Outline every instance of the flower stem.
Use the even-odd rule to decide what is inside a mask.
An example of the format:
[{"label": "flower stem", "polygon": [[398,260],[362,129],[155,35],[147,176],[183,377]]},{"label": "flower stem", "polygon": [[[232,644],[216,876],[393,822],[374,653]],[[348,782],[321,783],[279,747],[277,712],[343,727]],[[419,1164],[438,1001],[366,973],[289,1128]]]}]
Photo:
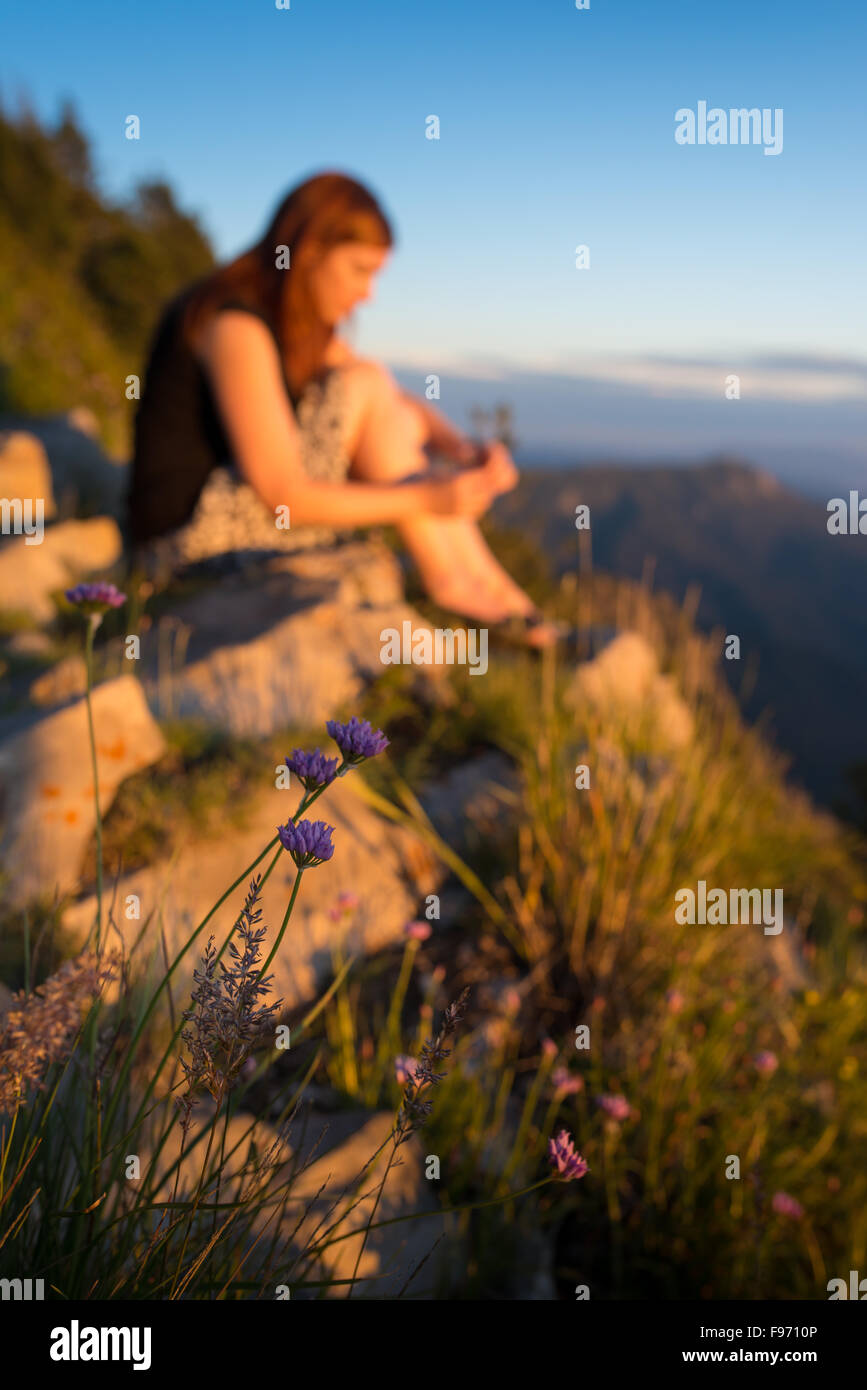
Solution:
[{"label": "flower stem", "polygon": [[99,954],[101,938],[102,918],[103,879],[102,835],[98,785],[97,759],[91,697],[93,681],[93,654],[95,630],[101,620],[100,615],[91,615],[87,626],[85,650],[86,654],[86,704],[93,779],[96,822],[97,890],[96,954]]}]

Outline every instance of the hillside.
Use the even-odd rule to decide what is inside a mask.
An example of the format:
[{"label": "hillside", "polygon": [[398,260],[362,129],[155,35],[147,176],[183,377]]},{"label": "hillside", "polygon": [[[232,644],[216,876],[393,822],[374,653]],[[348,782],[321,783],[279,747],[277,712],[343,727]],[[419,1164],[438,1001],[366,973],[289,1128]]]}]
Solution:
[{"label": "hillside", "polygon": [[696,621],[703,630],[718,629],[741,636],[741,661],[722,663],[736,692],[746,680],[744,707],[749,718],[769,711],[779,747],[795,755],[793,774],[822,799],[831,800],[845,792],[845,768],[867,758],[863,711],[867,705],[867,586],[862,537],[829,536],[824,505],[788,491],[770,475],[724,459],[694,468],[590,468],[526,472],[515,492],[498,500],[494,520],[540,546],[556,576],[576,566],[579,536],[573,521],[578,503],[590,505],[593,567],[636,580],[651,574],[654,586],[682,601],[691,585],[701,587]]},{"label": "hillside", "polygon": [[71,108],[67,105],[54,129],[46,129],[26,110],[14,116],[0,110],[0,411],[10,414],[49,414],[87,405],[98,418],[105,446],[120,458],[128,454],[131,406],[125,395],[125,377],[142,371],[144,352],[160,305],[185,283],[206,272],[214,262],[209,242],[195,221],[177,208],[171,189],[162,182],[141,182],[127,205],[112,205],[98,190],[86,142]]}]

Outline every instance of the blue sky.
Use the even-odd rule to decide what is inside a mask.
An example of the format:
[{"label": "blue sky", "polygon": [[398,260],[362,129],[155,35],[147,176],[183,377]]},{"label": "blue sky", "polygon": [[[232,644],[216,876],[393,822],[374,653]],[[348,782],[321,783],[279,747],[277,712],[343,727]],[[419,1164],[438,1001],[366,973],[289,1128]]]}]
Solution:
[{"label": "blue sky", "polygon": [[[91,140],[104,190],[121,198],[140,177],[165,177],[206,228],[220,257],[233,256],[258,237],[275,203],[296,181],[326,167],[344,169],[373,187],[394,222],[399,242],[372,304],[361,309],[349,335],[358,350],[386,359],[408,384],[432,372],[455,384],[493,401],[537,378],[541,393],[523,390],[519,423],[532,443],[589,446],[670,448],[676,434],[685,450],[751,447],[750,405],[771,411],[761,430],[773,443],[863,450],[867,374],[864,249],[867,20],[861,7],[834,0],[732,0],[726,5],[599,0],[578,11],[573,0],[443,0],[435,6],[392,0],[292,0],[288,11],[264,0],[151,0],[141,7],[52,1],[7,14],[2,23],[0,86],[7,104],[24,91],[46,117],[69,95]],[[676,144],[675,110],[709,106],[783,109],[783,152],[767,157],[760,146]],[[552,430],[541,387],[576,381],[575,408]],[[685,432],[656,427],[661,402],[693,422]],[[743,399],[720,406],[725,373],[741,374]],[[142,119],[142,140],[126,141],[122,122],[132,112]],[[425,118],[435,113],[442,123],[439,141],[425,140]],[[576,245],[590,247],[590,269],[575,269]]]}]

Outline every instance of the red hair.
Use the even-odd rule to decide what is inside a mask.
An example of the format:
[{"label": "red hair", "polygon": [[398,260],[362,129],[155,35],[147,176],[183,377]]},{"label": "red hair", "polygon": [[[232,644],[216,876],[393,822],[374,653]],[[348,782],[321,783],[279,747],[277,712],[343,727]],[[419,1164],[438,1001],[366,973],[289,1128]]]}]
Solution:
[{"label": "red hair", "polygon": [[[334,329],[318,316],[309,290],[307,273],[315,257],[340,243],[354,241],[389,249],[394,243],[392,228],[375,198],[362,184],[340,173],[327,172],[312,177],[291,190],[278,207],[260,241],[242,255],[211,273],[193,287],[184,310],[183,333],[189,343],[223,301],[236,298],[262,314],[270,325],[281,348],[287,380],[297,396],[320,369]],[[289,248],[289,268],[281,268],[277,265],[280,247]]]}]

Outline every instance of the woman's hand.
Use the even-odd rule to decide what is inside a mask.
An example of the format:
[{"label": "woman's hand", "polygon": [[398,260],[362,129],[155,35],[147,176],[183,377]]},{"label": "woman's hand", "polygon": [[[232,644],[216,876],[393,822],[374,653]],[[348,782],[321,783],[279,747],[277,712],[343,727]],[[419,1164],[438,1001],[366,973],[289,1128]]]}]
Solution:
[{"label": "woman's hand", "polygon": [[484,466],[489,466],[492,470],[492,476],[497,479],[497,493],[513,490],[519,480],[519,474],[510,453],[500,441],[494,440],[482,444],[479,454],[479,462]]},{"label": "woman's hand", "polygon": [[513,488],[518,480],[518,473],[507,450],[497,442],[482,447],[481,453],[484,461],[457,474],[431,484],[431,501],[430,510],[437,514],[449,516],[463,516],[476,519],[486,511],[496,496]]}]

